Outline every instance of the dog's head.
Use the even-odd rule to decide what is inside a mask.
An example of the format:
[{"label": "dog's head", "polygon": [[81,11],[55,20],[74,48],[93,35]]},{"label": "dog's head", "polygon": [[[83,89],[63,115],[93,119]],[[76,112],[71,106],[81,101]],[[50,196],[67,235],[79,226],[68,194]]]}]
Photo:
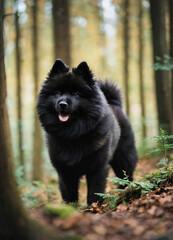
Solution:
[{"label": "dog's head", "polygon": [[47,79],[44,83],[41,90],[38,98],[37,109],[38,114],[43,127],[48,132],[60,132],[65,128],[69,135],[73,130],[73,136],[76,132],[80,135],[87,130],[94,126],[96,122],[100,119],[101,113],[100,102],[100,98],[97,85],[93,77],[93,75],[86,62],[81,62],[77,67],[72,69],[72,71],[69,71],[69,67],[64,64],[61,60],[57,59],[54,64],[48,75]]},{"label": "dog's head", "polygon": [[[81,62],[77,68],[73,68],[72,72],[69,72],[69,67],[65,65],[62,61],[58,59],[55,62],[49,74],[48,79],[46,83],[48,90],[51,84],[51,98],[59,117],[59,121],[64,123],[69,121],[74,118],[78,113],[79,118],[79,111],[82,118],[83,111],[82,110],[84,106],[86,107],[89,100],[90,96],[92,96],[92,88],[95,82],[94,83],[93,75],[88,66],[86,62]],[[53,85],[53,90],[52,88]]]}]

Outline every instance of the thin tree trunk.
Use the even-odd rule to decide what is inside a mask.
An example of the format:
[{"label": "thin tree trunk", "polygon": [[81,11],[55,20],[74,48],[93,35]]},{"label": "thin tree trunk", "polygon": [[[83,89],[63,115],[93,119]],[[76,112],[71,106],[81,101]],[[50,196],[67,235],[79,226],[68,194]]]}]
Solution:
[{"label": "thin tree trunk", "polygon": [[139,1],[139,21],[138,25],[139,33],[139,77],[140,97],[142,120],[141,124],[142,126],[142,134],[144,139],[146,136],[146,127],[145,120],[146,116],[145,109],[144,89],[144,83],[143,72],[144,54],[144,50],[143,37],[144,39],[143,32],[143,6],[142,1]]},{"label": "thin tree trunk", "polygon": [[63,60],[67,65],[70,65],[70,27],[69,0],[52,0],[53,6],[53,26],[54,46],[54,54],[55,58],[59,58]]},{"label": "thin tree trunk", "polygon": [[124,0],[124,29],[123,33],[124,43],[124,80],[125,96],[126,112],[129,117],[130,112],[129,99],[129,7],[130,5],[129,0]]},{"label": "thin tree trunk", "polygon": [[[42,180],[43,170],[42,148],[42,140],[41,129],[40,124],[38,120],[38,116],[35,110],[34,121],[34,130],[33,149],[33,180]],[[33,50],[33,65],[34,85],[34,107],[36,104],[38,92],[39,80],[39,63],[38,50],[39,52],[38,39],[39,34],[38,31],[38,0],[34,0],[33,3]]]},{"label": "thin tree trunk", "polygon": [[[159,125],[159,129],[162,128],[168,132],[168,134],[169,134],[173,133],[173,116],[171,104],[169,87],[168,80],[168,73],[167,71],[157,70],[159,71],[155,71],[155,89],[157,102],[157,106]],[[165,54],[167,54],[166,28],[165,17],[165,1],[161,0],[150,0],[150,10],[152,26],[153,51],[153,56],[154,62],[156,56],[163,58]]]},{"label": "thin tree trunk", "polygon": [[[171,0],[169,0],[169,11],[170,27],[170,55],[173,59],[173,1]],[[171,72],[171,86],[172,84],[171,94],[172,100],[171,98],[172,102],[171,100],[172,104],[172,110],[173,108],[173,69]]]},{"label": "thin tree trunk", "polygon": [[18,4],[18,0],[15,0],[16,9],[15,16],[15,25],[16,37],[15,41],[16,47],[15,45],[16,53],[16,79],[17,81],[16,88],[17,86],[16,90],[17,108],[17,124],[18,142],[18,147],[19,161],[20,165],[24,166],[24,162],[23,145],[22,126],[22,111],[21,92],[22,92],[21,85],[21,45],[20,47],[21,41],[20,42],[21,36],[19,22]]}]

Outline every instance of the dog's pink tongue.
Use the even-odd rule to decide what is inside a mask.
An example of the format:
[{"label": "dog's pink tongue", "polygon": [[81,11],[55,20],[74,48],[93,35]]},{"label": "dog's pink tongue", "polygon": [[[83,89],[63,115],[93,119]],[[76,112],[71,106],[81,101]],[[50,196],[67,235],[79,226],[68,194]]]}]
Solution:
[{"label": "dog's pink tongue", "polygon": [[60,112],[59,117],[60,121],[65,122],[68,120],[70,115],[62,115]]}]

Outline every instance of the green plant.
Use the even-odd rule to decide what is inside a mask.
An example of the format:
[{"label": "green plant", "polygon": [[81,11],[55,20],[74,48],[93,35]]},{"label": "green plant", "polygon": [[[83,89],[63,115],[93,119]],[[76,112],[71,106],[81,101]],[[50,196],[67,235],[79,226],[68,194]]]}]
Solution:
[{"label": "green plant", "polygon": [[155,71],[161,70],[165,71],[169,71],[173,69],[173,57],[172,57],[168,55],[164,55],[163,57],[156,56],[155,58],[156,60],[155,64],[151,67],[153,67]]},{"label": "green plant", "polygon": [[16,170],[14,174],[16,178],[16,181],[18,185],[23,184],[25,184],[24,173],[24,166],[19,166]]},{"label": "green plant", "polygon": [[156,186],[156,185],[148,180],[141,179],[140,181],[135,181],[131,182],[128,180],[126,175],[125,174],[125,179],[117,178],[119,177],[112,178],[108,178],[108,180],[113,182],[114,184],[124,186],[128,186],[124,189],[115,189],[111,192],[115,194],[109,194],[97,193],[97,195],[101,197],[108,202],[109,206],[113,209],[119,204],[121,203],[125,203],[130,202],[136,198],[138,198],[143,194],[145,194],[152,191]]},{"label": "green plant", "polygon": [[168,165],[163,167],[156,170],[151,173],[146,175],[144,179],[144,180],[149,181],[154,184],[155,188],[154,186],[154,189],[158,188],[161,183],[163,182],[171,175],[172,171],[172,163],[171,163]]},{"label": "green plant", "polygon": [[29,182],[24,179],[24,168],[25,167],[21,166],[17,168],[15,172],[16,181],[20,192],[20,196],[22,200],[25,207],[30,208],[34,207],[39,204],[42,200],[40,198],[37,193],[41,190],[43,190],[44,189],[42,185],[41,181],[35,181]]},{"label": "green plant", "polygon": [[49,203],[58,198],[57,197],[56,194],[57,196],[57,192],[50,184],[46,186],[46,190],[44,192],[47,194],[48,202]]},{"label": "green plant", "polygon": [[42,186],[40,181],[33,181],[29,184],[26,185],[30,187],[28,188],[27,192],[23,193],[20,194],[22,200],[25,206],[25,207],[30,208],[34,207],[42,202],[41,198],[39,197],[37,193],[41,190],[43,190],[43,186]]},{"label": "green plant", "polygon": [[159,136],[155,136],[147,139],[145,140],[156,140],[156,145],[158,146],[150,151],[148,151],[147,155],[155,153],[160,153],[162,158],[161,159],[158,164],[158,165],[162,166],[166,166],[166,169],[169,163],[169,158],[167,158],[168,152],[169,149],[170,151],[173,147],[173,144],[170,144],[169,142],[172,138],[173,140],[173,135],[168,135],[165,130],[161,129],[160,130],[160,134]]}]

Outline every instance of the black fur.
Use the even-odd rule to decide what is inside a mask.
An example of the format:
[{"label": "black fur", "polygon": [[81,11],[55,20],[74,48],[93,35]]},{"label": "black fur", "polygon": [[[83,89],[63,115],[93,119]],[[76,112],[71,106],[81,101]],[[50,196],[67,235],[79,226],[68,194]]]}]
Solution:
[{"label": "black fur", "polygon": [[59,177],[59,184],[63,199],[67,202],[73,202],[78,201],[78,191],[80,176],[86,175],[88,190],[87,203],[90,204],[101,200],[95,193],[103,193],[105,188],[107,174],[110,167],[111,166],[118,177],[123,178],[123,170],[125,170],[131,181],[133,178],[133,173],[136,165],[137,159],[133,132],[130,124],[126,116],[122,110],[122,103],[120,91],[116,86],[108,82],[104,83],[94,79],[93,75],[86,62],[80,63],[78,67],[69,72],[69,68],[60,60],[56,60],[49,74],[47,79],[43,85],[38,98],[37,109],[41,124],[46,132],[46,135],[50,158],[53,165],[57,170]]}]

